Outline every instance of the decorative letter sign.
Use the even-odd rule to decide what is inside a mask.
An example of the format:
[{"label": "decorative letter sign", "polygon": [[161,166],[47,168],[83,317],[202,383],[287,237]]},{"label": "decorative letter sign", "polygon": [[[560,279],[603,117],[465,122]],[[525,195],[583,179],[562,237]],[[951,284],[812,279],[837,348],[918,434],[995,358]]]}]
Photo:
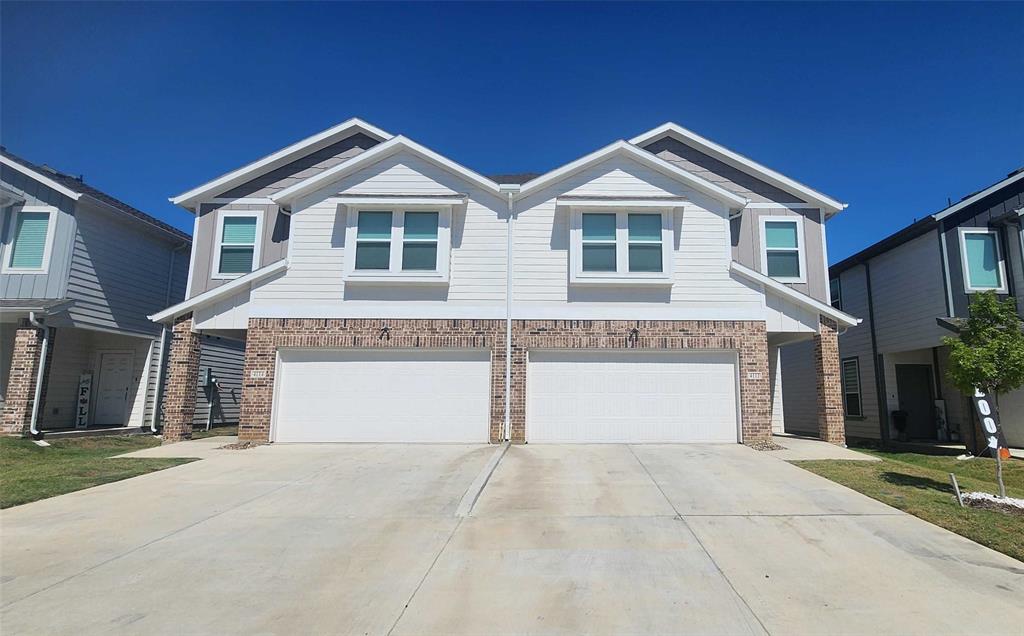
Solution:
[{"label": "decorative letter sign", "polygon": [[987,394],[980,389],[976,389],[973,400],[979,419],[985,432],[988,448],[992,449],[993,456],[999,452],[1004,459],[1009,457],[1008,451],[1004,452],[1007,447],[1007,443],[999,425],[998,416]]},{"label": "decorative letter sign", "polygon": [[80,375],[80,379],[76,403],[76,411],[75,424],[77,429],[83,429],[87,427],[89,416],[89,409],[92,380],[92,373],[84,373]]}]

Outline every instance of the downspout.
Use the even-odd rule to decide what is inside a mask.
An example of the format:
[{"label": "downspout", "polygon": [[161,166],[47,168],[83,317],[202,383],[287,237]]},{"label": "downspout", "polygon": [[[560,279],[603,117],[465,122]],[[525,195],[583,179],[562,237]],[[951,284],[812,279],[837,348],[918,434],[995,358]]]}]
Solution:
[{"label": "downspout", "polygon": [[30,423],[30,434],[32,438],[38,440],[42,438],[37,426],[43,385],[46,374],[46,365],[49,342],[49,328],[37,319],[35,311],[30,311],[28,320],[31,325],[43,331],[43,337],[37,373]]},{"label": "downspout", "polygon": [[504,414],[504,441],[511,441],[511,416],[510,412],[512,383],[511,378],[512,354],[512,304],[513,234],[514,196],[519,190],[519,186],[502,185],[501,189],[507,193],[507,201],[508,221],[506,243],[506,306],[505,361]]},{"label": "downspout", "polygon": [[875,377],[876,398],[878,407],[879,415],[880,434],[883,445],[887,445],[889,441],[889,426],[887,412],[887,398],[884,375],[884,364],[881,360],[878,351],[876,333],[870,266],[869,261],[863,263],[865,269],[868,307],[873,368]]}]

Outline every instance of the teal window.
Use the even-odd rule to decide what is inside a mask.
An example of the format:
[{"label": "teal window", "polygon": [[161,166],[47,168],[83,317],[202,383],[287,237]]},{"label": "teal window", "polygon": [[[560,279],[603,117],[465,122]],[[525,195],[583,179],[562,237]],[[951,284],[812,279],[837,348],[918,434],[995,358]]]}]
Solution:
[{"label": "teal window", "polygon": [[844,408],[846,416],[859,417],[863,416],[858,358],[850,358],[842,360],[842,385],[844,397]]},{"label": "teal window", "polygon": [[628,214],[628,267],[630,272],[663,272],[662,253],[662,214]]},{"label": "teal window", "polygon": [[998,237],[995,231],[965,231],[962,235],[966,275],[969,290],[1003,289],[1003,282],[998,241]]},{"label": "teal window", "polygon": [[418,211],[414,212],[405,212],[402,259],[402,271],[432,271],[437,269],[438,237],[438,226],[439,216],[438,212]]},{"label": "teal window", "polygon": [[390,260],[393,212],[388,211],[359,211],[358,216],[355,270],[390,270]]},{"label": "teal window", "polygon": [[582,271],[587,272],[615,272],[617,268],[616,241],[616,213],[583,213],[582,218]]},{"label": "teal window", "polygon": [[224,216],[222,220],[222,226],[218,268],[218,273],[230,275],[245,274],[253,271],[257,237],[257,216]]},{"label": "teal window", "polygon": [[17,213],[10,256],[8,264],[10,268],[39,270],[43,268],[50,217],[50,212],[24,211]]},{"label": "teal window", "polygon": [[799,227],[798,221],[794,220],[764,220],[765,262],[766,272],[769,277],[785,279],[802,279]]}]

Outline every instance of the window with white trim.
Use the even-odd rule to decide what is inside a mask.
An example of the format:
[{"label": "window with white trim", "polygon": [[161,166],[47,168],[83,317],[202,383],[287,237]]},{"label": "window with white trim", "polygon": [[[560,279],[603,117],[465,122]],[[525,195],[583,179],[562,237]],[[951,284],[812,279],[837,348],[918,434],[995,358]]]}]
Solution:
[{"label": "window with white trim", "polygon": [[447,282],[450,245],[450,209],[354,209],[350,210],[347,231],[355,250],[347,256],[346,277],[351,280],[425,282]]},{"label": "window with white trim", "polygon": [[572,232],[572,283],[598,283],[651,282],[664,283],[671,280],[671,225],[671,213],[666,211],[592,210],[574,210]]},{"label": "window with white trim", "polygon": [[842,360],[842,384],[844,404],[844,414],[851,417],[863,417],[861,387],[859,368],[859,359],[855,357]]},{"label": "window with white trim", "polygon": [[222,210],[219,213],[214,278],[235,278],[249,273],[258,268],[261,231],[261,216],[256,213],[244,211]]},{"label": "window with white trim", "polygon": [[841,281],[839,277],[835,277],[830,280],[830,303],[832,307],[842,311],[842,304]]},{"label": "window with white trim", "polygon": [[801,283],[806,282],[806,270],[804,249],[802,217],[769,217],[761,217],[762,267],[765,274],[781,282]]},{"label": "window with white trim", "polygon": [[1005,266],[1002,255],[999,235],[996,230],[984,228],[968,228],[960,227],[961,260],[963,264],[965,291],[969,292],[991,290],[1006,292]]},{"label": "window with white trim", "polygon": [[15,211],[10,232],[10,242],[3,264],[4,271],[34,273],[45,273],[48,267],[53,238],[53,227],[57,209],[50,206],[23,206]]}]

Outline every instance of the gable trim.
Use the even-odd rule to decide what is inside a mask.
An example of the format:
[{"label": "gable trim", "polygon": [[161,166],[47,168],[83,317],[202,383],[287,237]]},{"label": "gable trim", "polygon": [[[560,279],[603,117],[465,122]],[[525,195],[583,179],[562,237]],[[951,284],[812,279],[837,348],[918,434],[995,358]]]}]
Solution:
[{"label": "gable trim", "polygon": [[159,323],[166,323],[184,314],[240,291],[242,288],[287,268],[288,264],[287,259],[282,259],[271,264],[244,275],[189,299],[148,316],[151,321]]},{"label": "gable trim", "polygon": [[767,167],[697,134],[672,122],[668,122],[631,139],[631,143],[639,146],[646,145],[665,137],[671,137],[742,171],[757,177],[772,185],[825,208],[828,217],[846,208],[847,204],[838,201]]},{"label": "gable trim", "polygon": [[392,135],[358,118],[353,118],[295,143],[206,183],[169,199],[171,203],[187,208],[191,208],[209,197],[218,195],[231,188],[244,183],[313,152],[316,147],[324,147],[358,132],[362,132],[381,141],[391,139]]},{"label": "gable trim", "polygon": [[1006,187],[1024,179],[1024,169],[1008,176],[1008,177],[993,185],[972,195],[949,207],[940,212],[933,214],[932,219],[939,221],[950,216],[985,197],[995,193],[1002,188]]},{"label": "gable trim", "polygon": [[0,154],[0,163],[36,180],[48,187],[69,198],[76,201],[82,196],[82,193],[76,192],[64,186],[49,178],[45,175],[29,168]]},{"label": "gable trim", "polygon": [[854,317],[831,306],[793,289],[788,286],[743,265],[733,260],[730,265],[730,269],[743,277],[764,287],[766,293],[770,292],[834,320],[844,327],[852,327],[861,323],[862,319]]}]

